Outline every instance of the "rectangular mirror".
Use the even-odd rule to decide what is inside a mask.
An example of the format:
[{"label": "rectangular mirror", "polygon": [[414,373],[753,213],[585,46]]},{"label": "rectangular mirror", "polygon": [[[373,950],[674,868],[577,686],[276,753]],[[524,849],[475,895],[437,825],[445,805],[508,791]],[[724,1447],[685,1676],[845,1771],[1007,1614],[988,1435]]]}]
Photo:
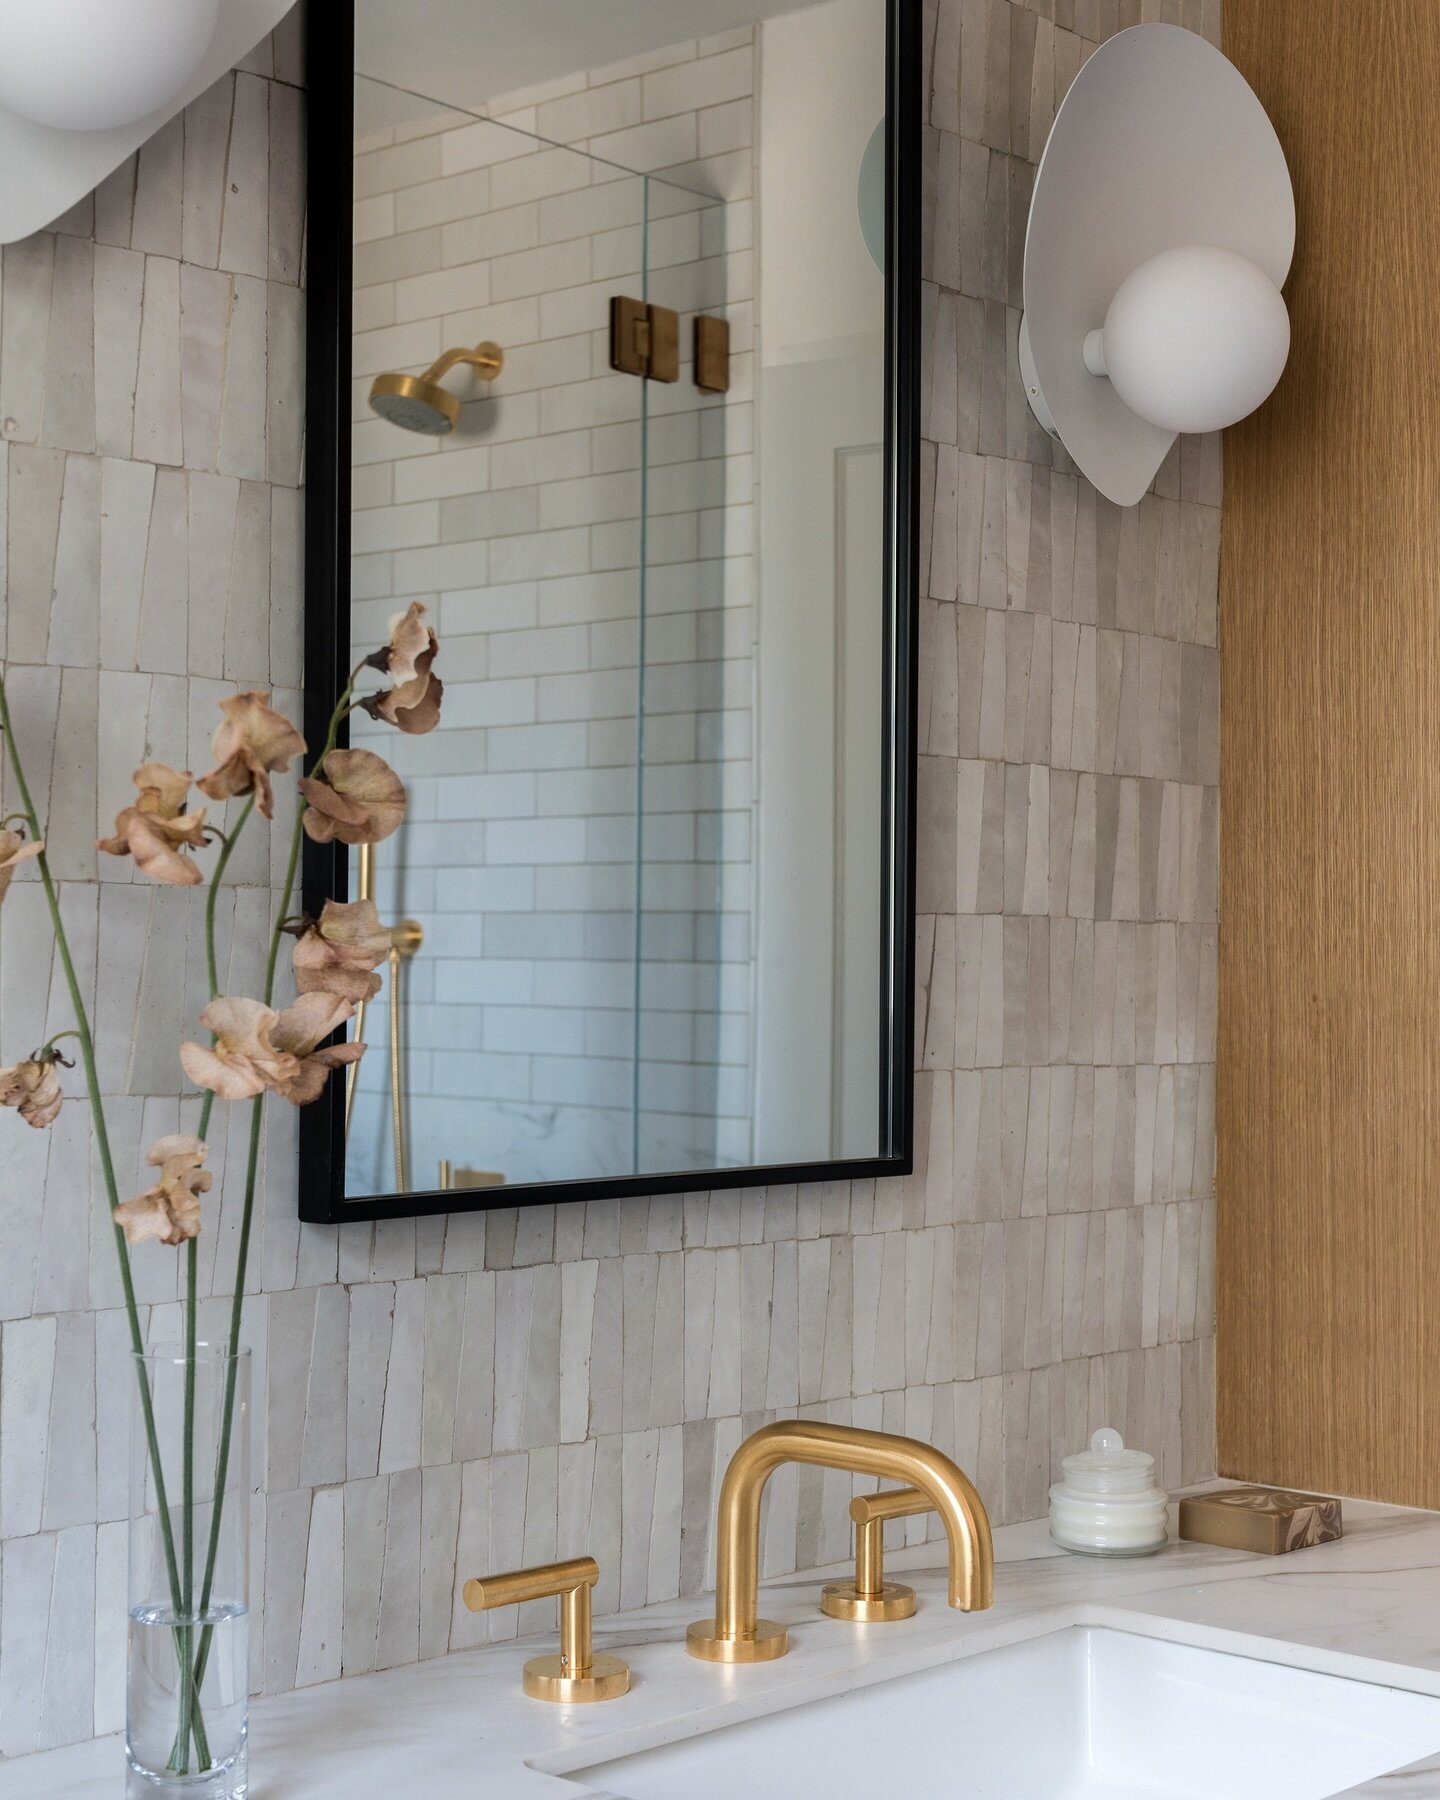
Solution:
[{"label": "rectangular mirror", "polygon": [[329,1221],[687,1189],[906,1173],[911,1159],[912,855],[919,268],[919,0],[526,0],[359,0],[337,7],[333,60],[311,72],[307,546],[307,737],[316,746],[347,675],[415,601],[439,634],[444,701],[436,728],[412,735],[355,712],[348,741],[384,755],[410,791],[404,825],[372,850],[306,845],[305,908],[369,895],[395,939],[380,991],[348,1029],[370,1046],[353,1082],[302,1113],[302,1217]]}]

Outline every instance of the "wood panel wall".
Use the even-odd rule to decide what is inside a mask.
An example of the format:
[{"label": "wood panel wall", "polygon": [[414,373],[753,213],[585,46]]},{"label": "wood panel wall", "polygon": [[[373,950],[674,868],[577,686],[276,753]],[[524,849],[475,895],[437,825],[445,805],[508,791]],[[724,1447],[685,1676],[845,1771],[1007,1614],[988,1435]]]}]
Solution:
[{"label": "wood panel wall", "polygon": [[1225,0],[1225,47],[1267,106],[1287,152],[1297,192],[1300,246],[1287,293],[1295,335],[1291,364],[1274,399],[1227,439],[1222,562],[1222,924],[1218,1094],[1218,1452],[1224,1474],[1440,1507],[1440,179],[1440,0]]}]

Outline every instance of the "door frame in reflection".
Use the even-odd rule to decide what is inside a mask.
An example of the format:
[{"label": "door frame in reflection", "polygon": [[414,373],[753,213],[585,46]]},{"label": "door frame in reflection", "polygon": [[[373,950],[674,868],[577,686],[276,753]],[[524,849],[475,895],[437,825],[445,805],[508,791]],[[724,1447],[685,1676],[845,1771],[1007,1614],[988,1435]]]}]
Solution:
[{"label": "door frame in reflection", "polygon": [[[921,0],[887,0],[886,233],[887,256],[884,439],[884,726],[880,748],[881,862],[878,872],[881,951],[876,1156],[347,1198],[345,1191],[344,1085],[331,1082],[322,1099],[299,1115],[299,1215],[305,1222],[336,1223],[727,1188],[906,1176],[913,1170],[917,645],[919,565],[922,92]],[[334,696],[343,688],[350,666],[350,463],[354,0],[337,0],[333,7],[307,7],[308,137],[307,448],[305,553],[305,721],[310,742],[322,742]],[[307,843],[303,874],[304,909],[317,915],[327,899],[348,897],[345,847]],[[818,1046],[816,1054],[831,1066],[830,1047]]]}]

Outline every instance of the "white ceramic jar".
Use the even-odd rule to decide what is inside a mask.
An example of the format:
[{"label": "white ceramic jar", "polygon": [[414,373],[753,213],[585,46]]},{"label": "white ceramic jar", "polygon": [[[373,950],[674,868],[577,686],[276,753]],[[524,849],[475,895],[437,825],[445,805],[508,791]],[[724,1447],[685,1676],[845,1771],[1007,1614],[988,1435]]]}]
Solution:
[{"label": "white ceramic jar", "polygon": [[1070,1551],[1101,1556],[1133,1556],[1153,1554],[1168,1542],[1168,1495],[1154,1483],[1154,1457],[1141,1451],[1126,1449],[1121,1434],[1109,1428],[1096,1431],[1091,1437],[1089,1450],[1063,1459],[1063,1480],[1051,1487],[1050,1529],[1053,1540]]}]

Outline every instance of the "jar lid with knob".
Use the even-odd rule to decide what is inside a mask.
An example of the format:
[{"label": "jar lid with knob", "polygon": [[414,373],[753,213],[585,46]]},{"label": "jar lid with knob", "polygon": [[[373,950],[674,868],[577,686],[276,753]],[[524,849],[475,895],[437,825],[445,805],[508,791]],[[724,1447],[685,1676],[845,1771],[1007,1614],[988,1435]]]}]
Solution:
[{"label": "jar lid with knob", "polygon": [[1107,1556],[1146,1555],[1162,1549],[1168,1540],[1168,1495],[1156,1485],[1154,1456],[1138,1450],[1127,1449],[1119,1432],[1106,1427],[1092,1434],[1088,1450],[1066,1457],[1062,1464],[1063,1479],[1051,1487],[1050,1530],[1055,1543],[1078,1553]]}]

